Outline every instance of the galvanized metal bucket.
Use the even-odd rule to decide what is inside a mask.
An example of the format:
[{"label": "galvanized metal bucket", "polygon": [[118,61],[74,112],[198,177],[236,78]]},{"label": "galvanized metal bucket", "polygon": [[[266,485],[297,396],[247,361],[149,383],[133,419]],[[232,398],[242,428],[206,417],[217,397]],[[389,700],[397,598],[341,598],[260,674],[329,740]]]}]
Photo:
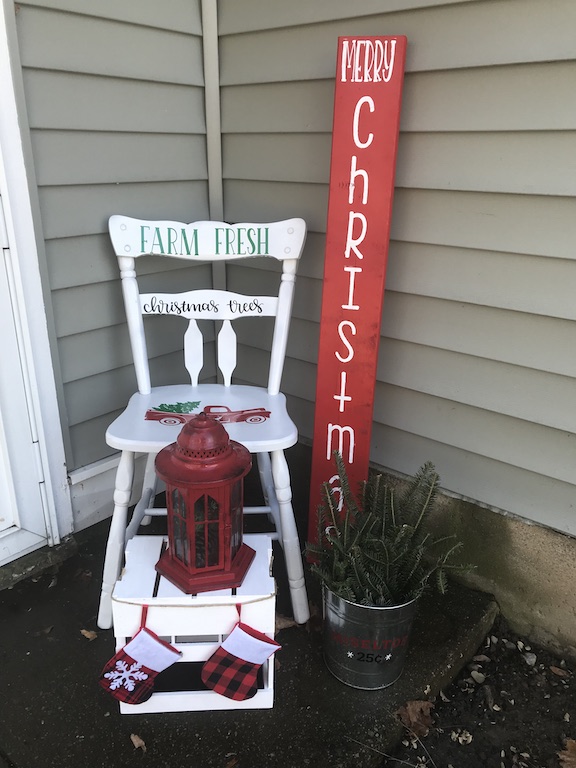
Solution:
[{"label": "galvanized metal bucket", "polygon": [[374,690],[384,688],[394,683],[401,675],[408,645],[409,635],[416,610],[416,599],[399,606],[385,607],[365,606],[347,601],[324,588],[324,656],[327,667],[336,678],[349,686],[365,690]]}]

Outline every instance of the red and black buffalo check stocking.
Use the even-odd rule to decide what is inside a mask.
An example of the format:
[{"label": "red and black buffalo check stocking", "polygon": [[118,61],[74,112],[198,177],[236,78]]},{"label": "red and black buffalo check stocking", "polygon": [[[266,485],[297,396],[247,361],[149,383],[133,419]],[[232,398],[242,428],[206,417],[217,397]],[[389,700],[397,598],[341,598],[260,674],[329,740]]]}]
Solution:
[{"label": "red and black buffalo check stocking", "polygon": [[157,675],[177,661],[182,653],[161,639],[153,632],[144,626],[147,609],[146,605],[143,609],[141,627],[133,638],[106,663],[98,683],[115,698],[129,704],[139,704],[150,698],[154,690],[154,681]]},{"label": "red and black buffalo check stocking", "polygon": [[222,644],[210,658],[204,664],[201,675],[202,680],[207,687],[224,696],[237,701],[242,701],[253,697],[257,692],[257,674],[263,663],[281,646],[264,634],[243,623],[238,623]]}]

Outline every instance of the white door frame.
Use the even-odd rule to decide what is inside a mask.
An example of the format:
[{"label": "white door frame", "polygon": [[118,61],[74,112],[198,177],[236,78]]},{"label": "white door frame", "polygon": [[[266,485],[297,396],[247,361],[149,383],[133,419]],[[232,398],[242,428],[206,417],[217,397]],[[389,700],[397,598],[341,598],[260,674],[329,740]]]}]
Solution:
[{"label": "white door frame", "polygon": [[40,234],[35,179],[27,176],[26,159],[31,167],[31,153],[16,32],[13,1],[3,0],[0,6],[0,193],[3,205],[6,235],[10,250],[8,269],[10,273],[12,305],[28,406],[28,416],[37,459],[34,471],[42,481],[43,510],[46,526],[46,543],[53,545],[72,530],[72,512],[65,459],[62,430],[60,422],[40,271],[39,247],[43,248],[43,240]]}]

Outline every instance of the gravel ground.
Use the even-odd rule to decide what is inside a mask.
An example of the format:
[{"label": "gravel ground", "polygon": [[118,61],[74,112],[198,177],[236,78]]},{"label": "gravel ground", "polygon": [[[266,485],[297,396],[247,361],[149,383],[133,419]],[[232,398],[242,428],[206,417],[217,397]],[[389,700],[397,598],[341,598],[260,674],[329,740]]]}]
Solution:
[{"label": "gravel ground", "polygon": [[504,620],[499,619],[471,662],[452,685],[431,704],[414,705],[405,713],[406,737],[394,756],[385,758],[381,768],[397,768],[402,765],[450,768],[576,768],[576,663],[559,658],[512,632]]}]

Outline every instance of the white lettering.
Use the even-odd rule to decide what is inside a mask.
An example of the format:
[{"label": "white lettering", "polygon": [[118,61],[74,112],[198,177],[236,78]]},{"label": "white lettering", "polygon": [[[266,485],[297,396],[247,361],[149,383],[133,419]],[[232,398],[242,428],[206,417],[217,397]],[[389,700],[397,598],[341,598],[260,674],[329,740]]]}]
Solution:
[{"label": "white lettering", "polygon": [[343,44],[341,66],[341,82],[347,82],[350,74],[350,82],[365,82],[370,83],[389,82],[393,74],[395,56],[396,40],[361,40],[355,39],[353,40],[344,40]]},{"label": "white lettering", "polygon": [[331,488],[332,492],[337,499],[337,508],[339,512],[342,512],[344,500],[341,487],[339,484],[340,479],[338,474],[335,474],[329,479],[328,484]]},{"label": "white lettering", "polygon": [[[357,246],[362,243],[366,235],[367,229],[367,220],[364,214],[351,211],[350,210],[345,251],[345,257],[349,259],[351,250],[359,259],[363,259],[363,255],[359,250]],[[354,237],[354,221],[359,220],[361,224],[361,232],[358,237]]]},{"label": "white lettering", "polygon": [[[386,41],[384,48],[384,57],[383,78],[384,82],[389,82],[393,74],[395,56],[396,40],[394,39],[390,41]],[[390,58],[388,58],[388,42],[390,42]]]},{"label": "white lettering", "polygon": [[[342,455],[344,455],[344,434],[347,434],[349,439],[348,462],[349,464],[353,463],[354,451],[355,447],[354,440],[354,431],[352,427],[328,423],[327,438],[327,450],[326,459],[330,460],[333,450],[337,450]],[[335,449],[332,448],[333,433],[338,432],[338,447]]]},{"label": "white lettering", "polygon": [[345,371],[342,371],[341,374],[340,393],[333,396],[333,400],[339,401],[339,412],[344,412],[345,406],[345,402],[350,402],[352,399],[352,397],[345,394],[346,390],[346,383],[347,375]]},{"label": "white lettering", "polygon": [[360,113],[361,108],[364,104],[368,104],[370,113],[375,112],[375,107],[373,99],[368,96],[363,96],[357,103],[354,111],[353,122],[353,139],[356,146],[361,149],[366,148],[371,144],[374,138],[374,133],[369,133],[366,141],[362,142],[359,136],[358,127],[359,129]]},{"label": "white lettering", "polygon": [[[351,68],[356,49],[356,41],[343,40],[341,80],[341,81],[346,83],[347,77],[347,70]],[[351,51],[349,47],[351,42]]]},{"label": "white lettering", "polygon": [[[344,328],[346,327],[350,328],[351,333],[354,337],[356,334],[356,326],[350,321],[344,320],[340,322],[338,329],[338,334],[341,340],[348,350],[348,355],[344,358],[337,350],[335,353],[336,358],[343,363],[348,363],[353,359],[354,353],[354,349],[351,343],[346,337],[344,333]],[[347,308],[343,306],[342,308]]]},{"label": "white lettering", "polygon": [[344,271],[350,273],[348,304],[341,305],[342,309],[354,310],[358,310],[360,309],[359,305],[352,304],[353,298],[355,277],[353,276],[358,272],[362,272],[362,269],[358,267],[345,267]]},{"label": "white lettering", "polygon": [[[363,68],[364,73],[363,80],[365,82],[372,82],[371,70],[374,66],[375,55],[374,54],[374,46],[367,41],[365,41],[364,61]],[[378,73],[376,70],[373,71],[375,83],[379,81]]]},{"label": "white lettering", "polygon": [[348,201],[351,205],[354,201],[354,195],[356,187],[356,183],[355,180],[357,176],[361,176],[363,180],[362,204],[366,204],[368,200],[368,172],[363,169],[357,170],[357,155],[352,155],[349,191],[349,197]]}]

